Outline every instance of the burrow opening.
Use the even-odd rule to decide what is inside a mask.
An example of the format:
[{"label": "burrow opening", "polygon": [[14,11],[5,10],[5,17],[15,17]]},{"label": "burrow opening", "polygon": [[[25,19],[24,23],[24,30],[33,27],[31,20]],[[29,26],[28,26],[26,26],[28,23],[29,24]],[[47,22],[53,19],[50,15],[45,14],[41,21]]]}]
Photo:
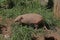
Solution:
[{"label": "burrow opening", "polygon": [[55,38],[53,37],[44,37],[44,40],[55,40]]}]

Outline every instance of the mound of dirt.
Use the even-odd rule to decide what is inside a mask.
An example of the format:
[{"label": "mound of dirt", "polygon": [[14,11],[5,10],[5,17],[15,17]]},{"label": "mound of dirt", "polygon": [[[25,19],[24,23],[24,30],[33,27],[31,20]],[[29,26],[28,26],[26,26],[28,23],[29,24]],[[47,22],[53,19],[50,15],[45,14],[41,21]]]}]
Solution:
[{"label": "mound of dirt", "polygon": [[32,40],[60,40],[60,34],[56,32],[50,31],[45,31],[48,33],[42,34],[36,34],[38,35],[33,34]]},{"label": "mound of dirt", "polygon": [[13,19],[11,19],[7,18],[3,20],[2,16],[1,18],[0,16],[0,27],[1,33],[5,39],[6,38],[7,38],[11,36],[11,24],[13,23]]},{"label": "mound of dirt", "polygon": [[47,34],[43,37],[45,37],[45,40],[60,40],[60,34],[59,34],[55,32],[51,32],[50,34]]}]

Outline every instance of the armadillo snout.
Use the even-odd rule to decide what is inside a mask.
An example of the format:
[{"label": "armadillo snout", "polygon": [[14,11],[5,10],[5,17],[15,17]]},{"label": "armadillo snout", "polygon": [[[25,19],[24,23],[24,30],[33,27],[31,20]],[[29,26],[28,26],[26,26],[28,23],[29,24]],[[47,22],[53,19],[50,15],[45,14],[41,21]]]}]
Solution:
[{"label": "armadillo snout", "polygon": [[18,20],[14,20],[14,22],[18,22]]}]

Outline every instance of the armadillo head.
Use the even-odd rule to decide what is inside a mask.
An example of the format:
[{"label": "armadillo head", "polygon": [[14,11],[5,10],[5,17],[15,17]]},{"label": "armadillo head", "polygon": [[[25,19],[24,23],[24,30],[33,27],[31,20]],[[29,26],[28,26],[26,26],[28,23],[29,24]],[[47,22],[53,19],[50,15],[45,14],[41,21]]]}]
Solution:
[{"label": "armadillo head", "polygon": [[15,22],[17,22],[21,23],[22,18],[23,17],[19,16],[15,19]]}]

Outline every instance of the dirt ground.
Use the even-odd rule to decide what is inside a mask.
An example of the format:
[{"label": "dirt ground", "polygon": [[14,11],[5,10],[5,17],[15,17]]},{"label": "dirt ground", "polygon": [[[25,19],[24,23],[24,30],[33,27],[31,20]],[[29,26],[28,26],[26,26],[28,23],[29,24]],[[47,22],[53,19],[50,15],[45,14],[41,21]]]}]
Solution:
[{"label": "dirt ground", "polygon": [[33,36],[32,39],[33,40],[60,40],[60,28],[58,27],[56,27],[57,31],[55,32],[51,31],[53,30],[45,31],[47,33],[43,34],[38,34]]}]

